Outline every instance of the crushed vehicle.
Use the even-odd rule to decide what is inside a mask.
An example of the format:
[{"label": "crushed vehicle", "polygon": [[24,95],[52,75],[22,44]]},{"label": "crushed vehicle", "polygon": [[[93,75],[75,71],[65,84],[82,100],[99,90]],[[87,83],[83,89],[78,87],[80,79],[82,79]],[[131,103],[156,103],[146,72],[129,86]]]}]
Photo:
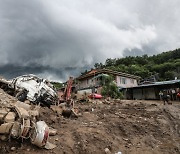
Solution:
[{"label": "crushed vehicle", "polygon": [[[6,89],[8,89],[8,93],[14,96],[19,100],[23,102],[23,101],[28,100],[31,102],[36,103],[40,103],[41,105],[50,107],[50,105],[55,104],[58,100],[57,92],[56,91],[54,87],[48,80],[40,78],[32,74],[28,74],[30,75],[25,75],[17,77],[11,80],[9,80],[1,79],[0,82],[1,87],[6,91]],[[11,91],[9,90],[10,88],[11,90]]]}]

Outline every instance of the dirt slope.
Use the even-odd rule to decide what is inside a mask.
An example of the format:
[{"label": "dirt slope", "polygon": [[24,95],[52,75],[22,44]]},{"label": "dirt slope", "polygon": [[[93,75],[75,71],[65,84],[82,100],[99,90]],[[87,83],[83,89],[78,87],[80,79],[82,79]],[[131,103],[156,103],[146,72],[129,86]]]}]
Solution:
[{"label": "dirt slope", "polygon": [[[78,119],[69,118],[64,118],[58,115],[48,108],[41,108],[41,112],[39,120],[43,120],[51,127],[58,129],[58,135],[50,137],[50,141],[58,146],[58,147],[50,151],[38,148],[30,144],[29,140],[25,141],[18,140],[11,140],[8,142],[4,142],[0,141],[0,153],[25,153],[29,154],[42,153],[53,153],[57,154],[74,153],[80,154],[93,153],[104,154],[107,147],[113,154],[119,151],[125,154],[171,154],[180,153],[180,102],[176,102],[171,105],[162,105],[162,102],[156,101],[123,101],[111,101],[104,103],[96,102],[98,103],[76,103],[76,106],[79,110],[81,114]],[[14,98],[9,96],[0,89],[0,105],[3,102],[16,101]],[[11,149],[13,146],[17,148],[13,152]]]}]

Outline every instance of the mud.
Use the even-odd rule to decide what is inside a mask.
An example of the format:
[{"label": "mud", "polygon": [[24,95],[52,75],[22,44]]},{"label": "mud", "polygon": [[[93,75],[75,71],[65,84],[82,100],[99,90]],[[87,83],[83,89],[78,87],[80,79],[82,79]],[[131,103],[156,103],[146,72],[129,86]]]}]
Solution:
[{"label": "mud", "polygon": [[[80,114],[78,118],[65,118],[57,114],[50,109],[46,107],[41,108],[39,120],[43,120],[51,127],[57,129],[57,135],[49,137],[50,142],[57,145],[56,149],[50,150],[42,149],[32,145],[28,140],[18,140],[0,141],[0,153],[15,153],[22,154],[24,153],[29,154],[42,153],[67,154],[71,153],[84,154],[96,153],[100,154],[104,154],[107,147],[111,153],[121,152],[124,154],[176,154],[180,153],[180,102],[175,102],[171,105],[163,105],[163,103],[159,101],[144,101],[130,100],[116,101],[112,100],[104,103],[97,101],[97,103],[87,102],[76,102],[75,105],[78,109]],[[0,104],[16,101],[14,98],[6,94],[0,89]]]}]

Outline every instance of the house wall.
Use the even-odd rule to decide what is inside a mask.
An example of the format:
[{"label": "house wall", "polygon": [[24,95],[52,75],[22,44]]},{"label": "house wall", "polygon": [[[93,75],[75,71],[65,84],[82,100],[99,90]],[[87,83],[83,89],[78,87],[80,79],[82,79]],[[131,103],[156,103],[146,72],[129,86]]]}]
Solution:
[{"label": "house wall", "polygon": [[89,78],[88,78],[80,81],[78,85],[78,89],[88,88],[91,87],[95,86],[99,84],[99,80],[97,78],[93,79],[93,77]]},{"label": "house wall", "polygon": [[[115,80],[118,87],[129,88],[129,87],[133,87],[137,86],[137,80],[135,79],[130,78],[126,77],[119,76],[115,76]],[[98,78],[93,79],[94,75],[93,77],[87,78],[80,81],[78,85],[78,89],[88,88],[91,87],[99,85],[100,82]]]},{"label": "house wall", "polygon": [[147,89],[143,89],[144,97],[144,99],[156,99],[155,89],[153,88],[145,88]]},{"label": "house wall", "polygon": [[138,85],[137,82],[137,80],[136,79],[128,78],[129,77],[116,76],[116,82],[118,87],[129,88],[130,87],[134,87]]},{"label": "house wall", "polygon": [[156,97],[156,93],[154,88],[140,88],[138,89],[133,89],[133,99],[141,100],[148,99],[158,99]]},{"label": "house wall", "polygon": [[133,99],[135,99],[139,100],[143,99],[143,96],[142,89],[133,89]]},{"label": "house wall", "polygon": [[84,89],[86,90],[81,90],[77,91],[77,99],[87,98],[89,95],[90,94],[92,93],[92,89]]},{"label": "house wall", "polygon": [[176,83],[168,84],[157,85],[140,87],[130,88],[124,89],[125,93],[126,91],[126,97],[124,98],[131,99],[145,99],[154,100],[154,99],[158,100],[160,99],[159,92],[165,90],[172,91],[170,90],[175,90],[176,93],[173,95],[170,93],[169,93],[171,97],[172,100],[176,100],[177,99],[176,97],[178,90],[179,92],[180,86],[179,82]]},{"label": "house wall", "polygon": [[92,93],[92,89],[87,89],[85,90],[80,90],[76,93],[81,94],[88,94]]}]

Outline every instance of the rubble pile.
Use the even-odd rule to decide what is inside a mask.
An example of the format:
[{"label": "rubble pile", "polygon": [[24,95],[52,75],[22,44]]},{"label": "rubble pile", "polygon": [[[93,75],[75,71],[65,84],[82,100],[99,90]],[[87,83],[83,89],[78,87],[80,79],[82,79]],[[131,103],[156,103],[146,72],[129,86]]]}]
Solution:
[{"label": "rubble pile", "polygon": [[[51,149],[57,147],[54,145],[49,143],[48,140],[51,131],[47,125],[44,121],[37,121],[38,115],[39,117],[39,112],[40,106],[35,105],[31,105],[21,102],[10,96],[0,89],[0,93],[1,97],[0,102],[0,139],[4,141],[8,141],[12,138],[17,139],[30,139],[31,143],[40,147],[43,147],[47,149]],[[56,133],[52,133],[53,135]],[[5,96],[5,98],[2,97]]]}]

